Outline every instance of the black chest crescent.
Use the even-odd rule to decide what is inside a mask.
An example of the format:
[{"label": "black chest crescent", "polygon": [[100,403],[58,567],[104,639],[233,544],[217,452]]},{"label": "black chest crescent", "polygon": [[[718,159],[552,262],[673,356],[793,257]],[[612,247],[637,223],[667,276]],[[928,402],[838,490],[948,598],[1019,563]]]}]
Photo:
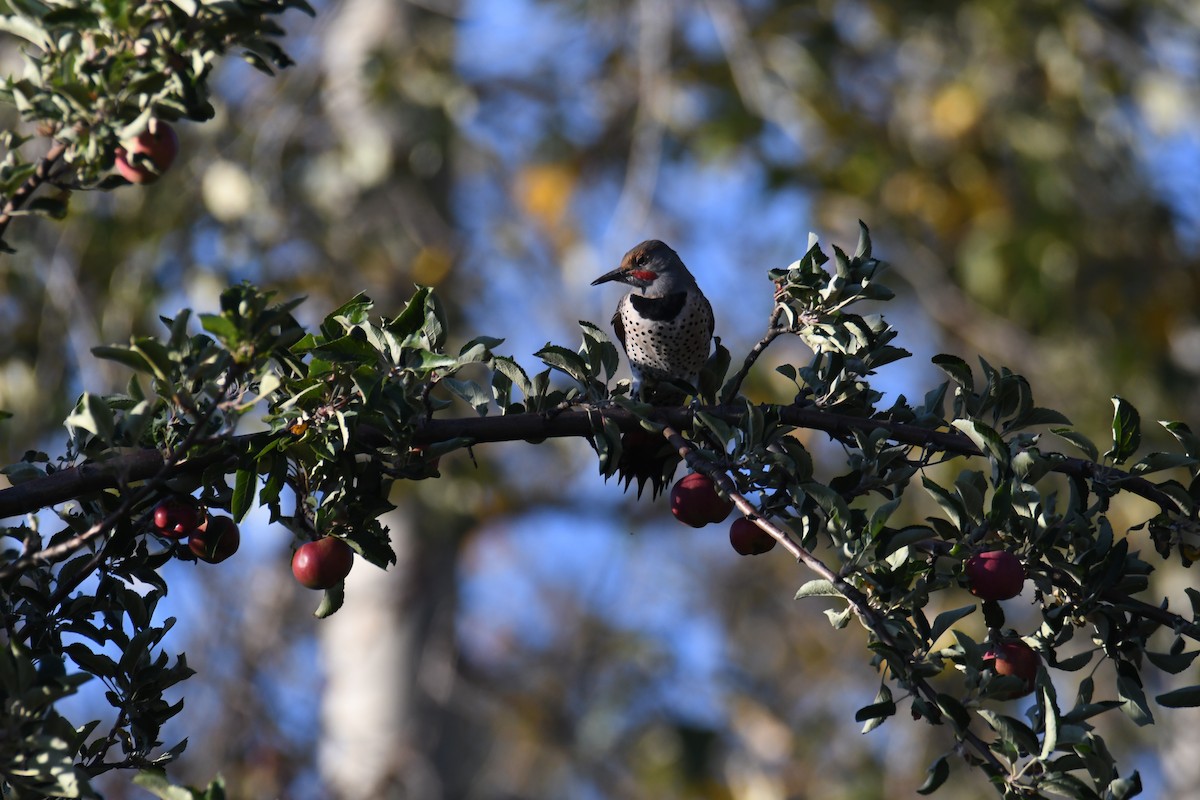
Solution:
[{"label": "black chest crescent", "polygon": [[629,300],[634,310],[643,318],[654,321],[668,321],[676,318],[682,310],[687,300],[687,292],[677,292],[661,297],[651,298],[638,295],[630,295]]}]

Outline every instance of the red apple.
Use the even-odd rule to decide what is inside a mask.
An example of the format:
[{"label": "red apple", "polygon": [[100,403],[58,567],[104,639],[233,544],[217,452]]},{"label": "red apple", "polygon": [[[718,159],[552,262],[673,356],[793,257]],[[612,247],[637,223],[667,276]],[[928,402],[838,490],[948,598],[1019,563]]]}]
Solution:
[{"label": "red apple", "polygon": [[710,523],[720,522],[729,516],[734,506],[733,502],[720,496],[712,479],[700,473],[691,473],[683,478],[674,485],[670,494],[671,513],[680,521],[690,526],[698,528]]},{"label": "red apple", "polygon": [[1013,553],[1003,550],[980,552],[966,562],[964,571],[970,591],[975,595],[985,600],[1004,600],[1017,596],[1022,590],[1026,576],[1021,560]]},{"label": "red apple", "polygon": [[775,538],[763,530],[753,521],[744,517],[740,517],[732,523],[729,534],[731,544],[738,553],[744,556],[762,554],[774,548],[777,542]]},{"label": "red apple", "polygon": [[164,122],[152,120],[148,129],[141,134],[126,146],[117,147],[115,165],[122,177],[134,184],[149,184],[155,181],[171,167],[178,153],[179,144],[177,135],[171,126]]},{"label": "red apple", "polygon": [[159,533],[170,538],[180,539],[185,537],[203,524],[205,517],[204,509],[199,502],[190,496],[178,495],[163,500],[155,508],[153,514],[153,522]]},{"label": "red apple", "polygon": [[1009,675],[1018,677],[1024,681],[1024,687],[1006,693],[992,695],[1005,700],[1023,697],[1033,692],[1040,661],[1040,655],[1020,638],[1009,638],[996,643],[984,654],[984,665],[999,675]]},{"label": "red apple", "polygon": [[296,580],[306,587],[312,589],[327,589],[337,584],[347,576],[353,565],[354,551],[344,540],[335,537],[327,536],[316,541],[306,543],[297,549],[292,560],[292,571]]},{"label": "red apple", "polygon": [[240,531],[238,525],[229,517],[217,516],[208,518],[201,527],[192,532],[189,538],[188,547],[199,559],[211,563],[218,563],[230,557],[238,550],[240,543]]}]

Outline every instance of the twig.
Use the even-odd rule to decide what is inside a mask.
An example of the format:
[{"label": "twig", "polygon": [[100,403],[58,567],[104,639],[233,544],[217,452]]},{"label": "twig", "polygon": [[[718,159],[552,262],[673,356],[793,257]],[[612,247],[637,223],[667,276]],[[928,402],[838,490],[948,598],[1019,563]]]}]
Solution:
[{"label": "twig", "polygon": [[1196,641],[1200,642],[1200,625],[1187,620],[1180,615],[1159,607],[1139,600],[1111,589],[1107,589],[1100,593],[1101,598],[1133,615],[1157,622],[1187,636]]},{"label": "twig", "polygon": [[37,189],[49,179],[51,170],[67,150],[67,143],[54,141],[45,155],[40,159],[34,172],[11,196],[0,211],[0,241],[17,211],[26,203]]},{"label": "twig", "polygon": [[741,368],[726,385],[723,395],[720,399],[723,404],[731,403],[738,393],[741,385],[752,367],[759,357],[774,340],[789,329],[778,326],[783,310],[778,304],[773,311],[768,324],[767,332],[752,348],[748,353]]}]

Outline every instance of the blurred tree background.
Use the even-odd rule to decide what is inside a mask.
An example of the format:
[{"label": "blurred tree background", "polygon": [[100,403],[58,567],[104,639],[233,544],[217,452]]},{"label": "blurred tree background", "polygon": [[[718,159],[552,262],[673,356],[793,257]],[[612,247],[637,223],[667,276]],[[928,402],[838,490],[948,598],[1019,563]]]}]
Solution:
[{"label": "blurred tree background", "polygon": [[[718,332],[737,360],[764,330],[772,300],[765,273],[803,255],[809,229],[851,248],[863,218],[902,298],[889,315],[916,358],[886,370],[879,387],[918,397],[940,379],[927,360],[938,351],[983,357],[1029,376],[1040,403],[1062,408],[1082,429],[1104,434],[1114,392],[1158,418],[1196,419],[1200,344],[1200,7],[1186,0],[1008,3],[990,0],[957,3],[581,0],[341,0],[284,20],[295,65],[272,81],[239,62],[219,73],[216,120],[181,128],[181,160],[158,185],[76,197],[65,223],[19,220],[10,239],[20,252],[0,262],[0,407],[18,415],[0,431],[9,462],[30,447],[60,445],[63,420],[81,389],[105,391],[124,379],[87,350],[159,328],[158,315],[214,307],[221,287],[244,278],[308,300],[299,313],[309,323],[360,290],[396,311],[417,282],[439,288],[460,342],[482,333],[500,336],[519,361],[548,341],[574,346],[577,318],[606,324],[618,294],[587,286],[641,238],[664,238],[684,257],[715,306]],[[598,478],[592,451],[574,439],[535,447],[512,443],[442,460],[443,478],[398,486],[391,523],[401,564],[386,574],[358,565],[342,613],[319,624],[307,616],[317,601],[287,577],[288,533],[248,521],[242,554],[216,570],[174,563],[168,612],[181,618],[173,639],[200,671],[178,724],[192,738],[172,777],[200,784],[221,771],[234,798],[799,797],[910,798],[950,732],[897,719],[862,737],[852,715],[878,688],[858,631],[832,632],[817,603],[790,600],[804,575],[779,554],[739,560],[720,529],[680,530],[663,503],[635,502]],[[1123,766],[1141,768],[1149,797],[1190,796],[1200,761],[1174,733],[1196,723],[1190,712],[1173,711],[1146,738],[1125,719],[1103,720]],[[760,366],[751,396],[782,401],[788,385]],[[982,778],[958,768],[945,794],[983,794]],[[804,361],[798,344],[767,357]],[[142,796],[116,784],[111,797]]]}]

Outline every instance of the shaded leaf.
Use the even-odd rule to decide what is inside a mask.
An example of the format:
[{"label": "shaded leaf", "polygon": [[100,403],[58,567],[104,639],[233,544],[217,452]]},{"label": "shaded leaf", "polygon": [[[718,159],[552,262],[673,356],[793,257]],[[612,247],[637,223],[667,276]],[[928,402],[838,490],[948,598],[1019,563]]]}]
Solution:
[{"label": "shaded leaf", "polygon": [[950,769],[947,757],[943,755],[933,762],[927,770],[927,775],[926,779],[923,783],[916,791],[918,794],[925,795],[931,794],[944,784],[950,773]]},{"label": "shaded leaf", "polygon": [[957,383],[969,392],[974,390],[972,371],[969,365],[962,359],[956,356],[945,354],[934,355],[931,360],[934,365],[938,367]]},{"label": "shaded leaf", "polygon": [[966,435],[985,456],[1002,465],[1008,465],[1010,458],[1008,448],[998,433],[978,420],[961,419],[952,421],[951,425]]},{"label": "shaded leaf", "polygon": [[1155,697],[1156,702],[1165,707],[1176,708],[1200,706],[1200,686],[1190,686],[1163,693]]},{"label": "shaded leaf", "polygon": [[1099,461],[1099,452],[1097,447],[1089,438],[1078,432],[1068,428],[1053,428],[1050,432],[1065,440],[1081,450],[1087,457],[1091,461]]}]

